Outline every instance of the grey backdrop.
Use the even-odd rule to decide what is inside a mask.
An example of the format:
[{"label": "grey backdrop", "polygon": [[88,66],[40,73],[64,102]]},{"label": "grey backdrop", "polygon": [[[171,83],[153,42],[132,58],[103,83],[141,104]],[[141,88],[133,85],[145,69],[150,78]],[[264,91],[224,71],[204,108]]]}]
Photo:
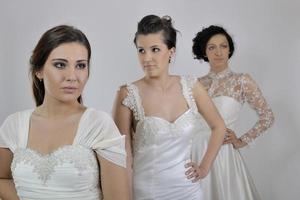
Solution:
[{"label": "grey backdrop", "polygon": [[[28,75],[28,61],[32,50],[43,32],[56,25],[63,24],[74,25],[86,33],[92,46],[92,56],[91,75],[84,94],[84,100],[86,105],[110,112],[115,93],[119,85],[139,78],[142,74],[137,58],[136,51],[132,42],[137,23],[146,14],[169,15],[173,18],[175,27],[182,33],[178,36],[177,56],[171,67],[171,72],[178,74],[193,74],[202,77],[208,70],[208,65],[194,60],[191,51],[192,39],[197,31],[201,30],[203,26],[214,24],[223,25],[232,35],[236,44],[236,52],[231,61],[230,65],[234,71],[250,73],[260,86],[273,110],[276,118],[274,126],[263,136],[258,139],[254,148],[246,148],[241,151],[263,198],[268,200],[299,199],[300,155],[298,147],[300,139],[299,132],[300,126],[298,121],[300,108],[299,103],[300,96],[298,86],[298,82],[300,58],[300,35],[299,12],[300,4],[298,0],[257,0],[247,1],[229,0],[223,1],[181,0],[118,0],[105,1],[101,0],[28,0],[24,1],[10,0],[1,0],[0,11],[0,23],[1,27],[0,36],[0,124],[7,115],[16,111],[33,107],[33,103]],[[240,135],[253,125],[255,121],[255,115],[246,105],[242,112],[242,117],[236,130]]]}]

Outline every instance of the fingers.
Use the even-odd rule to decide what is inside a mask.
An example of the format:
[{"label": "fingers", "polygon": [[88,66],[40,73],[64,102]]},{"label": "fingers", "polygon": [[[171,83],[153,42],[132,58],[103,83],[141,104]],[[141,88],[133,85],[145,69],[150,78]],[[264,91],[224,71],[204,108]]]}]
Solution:
[{"label": "fingers", "polygon": [[225,139],[223,142],[223,144],[231,144],[235,143],[236,140],[234,139]]},{"label": "fingers", "polygon": [[235,132],[232,130],[228,128],[226,128],[226,132],[225,137],[223,143],[224,144],[228,144],[236,142],[237,138]]},{"label": "fingers", "polygon": [[187,163],[185,166],[186,168],[190,168],[185,172],[185,174],[189,180],[190,179],[193,178],[195,176],[196,172],[197,165],[195,163],[191,162]]},{"label": "fingers", "polygon": [[200,177],[202,176],[199,175],[195,176],[195,178],[191,181],[194,183],[200,180],[202,178]]},{"label": "fingers", "polygon": [[189,168],[185,173],[185,175],[189,176],[191,174],[195,172],[195,168],[193,167]]},{"label": "fingers", "polygon": [[232,129],[226,128],[226,132],[230,133],[234,133],[234,131]]},{"label": "fingers", "polygon": [[185,164],[185,168],[193,167],[197,166],[197,164],[193,162],[188,162],[190,163]]},{"label": "fingers", "polygon": [[188,179],[191,179],[198,176],[197,172],[196,171],[195,169],[192,173],[187,176]]},{"label": "fingers", "polygon": [[202,176],[201,171],[198,167],[199,166],[195,163],[192,162],[188,163],[184,166],[187,168],[190,168],[186,171],[185,175],[186,175],[188,179],[192,179],[192,182],[196,182],[200,180]]}]

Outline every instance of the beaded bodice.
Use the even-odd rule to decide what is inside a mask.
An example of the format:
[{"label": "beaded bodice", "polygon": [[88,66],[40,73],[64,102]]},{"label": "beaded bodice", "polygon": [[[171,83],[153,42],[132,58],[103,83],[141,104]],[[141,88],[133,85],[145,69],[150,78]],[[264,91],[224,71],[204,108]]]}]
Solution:
[{"label": "beaded bodice", "polygon": [[[177,118],[174,122],[170,122],[162,118],[153,116],[145,116],[144,110],[137,86],[133,84],[127,84],[128,96],[121,102],[126,106],[132,110],[135,119],[137,123],[135,132],[133,135],[133,148],[135,153],[139,149],[147,144],[151,145],[150,144],[156,141],[152,141],[160,137],[160,140],[176,136],[180,137],[180,133],[183,133],[183,129],[184,129],[192,123],[196,123],[200,119],[200,115],[197,108],[192,92],[192,88],[195,83],[198,80],[191,76],[184,77],[180,79],[182,89],[182,93],[187,102],[189,109]],[[164,133],[166,134],[159,134]]]}]

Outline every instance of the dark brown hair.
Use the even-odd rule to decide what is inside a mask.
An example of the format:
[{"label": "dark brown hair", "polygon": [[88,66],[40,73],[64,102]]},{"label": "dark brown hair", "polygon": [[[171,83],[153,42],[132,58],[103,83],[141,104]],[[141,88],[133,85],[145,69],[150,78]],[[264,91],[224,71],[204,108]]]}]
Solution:
[{"label": "dark brown hair", "polygon": [[[88,52],[88,63],[89,65],[91,54],[91,48],[88,40],[84,33],[72,26],[65,25],[61,25],[52,28],[44,33],[38,42],[32,53],[30,60],[30,73],[32,81],[32,89],[35,102],[37,106],[41,105],[44,101],[45,91],[44,84],[43,80],[39,80],[36,73],[42,70],[47,59],[51,52],[57,47],[62,44],[66,43],[77,42],[85,46]],[[77,100],[80,103],[82,103],[82,96],[80,95]]]},{"label": "dark brown hair", "polygon": [[144,17],[143,17],[139,23],[138,21],[138,25],[137,30],[135,34],[134,40],[135,46],[136,44],[137,36],[140,35],[145,35],[153,33],[159,33],[161,30],[164,38],[164,43],[167,45],[168,49],[175,48],[176,46],[176,41],[177,31],[173,26],[171,17],[167,16],[159,17],[155,15],[148,15]]}]

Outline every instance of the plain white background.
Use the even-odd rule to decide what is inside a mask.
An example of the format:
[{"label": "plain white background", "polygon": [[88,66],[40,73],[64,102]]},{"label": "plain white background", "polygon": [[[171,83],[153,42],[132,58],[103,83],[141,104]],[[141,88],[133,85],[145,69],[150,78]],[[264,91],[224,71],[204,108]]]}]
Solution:
[{"label": "plain white background", "polygon": [[[300,34],[299,12],[300,4],[298,0],[258,0],[246,1],[230,0],[222,1],[212,0],[208,1],[196,0],[113,0],[107,1],[97,0],[28,0],[24,1],[10,0],[0,0],[0,13],[0,124],[10,113],[34,107],[28,73],[29,66],[28,62],[31,52],[42,34],[51,27],[62,24],[73,25],[85,32],[92,46],[92,55],[91,76],[84,93],[84,101],[86,105],[110,112],[115,93],[119,86],[139,78],[143,75],[138,63],[135,47],[132,42],[137,23],[146,14],[169,15],[173,18],[175,27],[182,33],[178,35],[177,54],[171,65],[171,72],[177,74],[193,74],[202,77],[208,70],[208,65],[193,59],[191,48],[193,38],[197,32],[208,25],[215,24],[224,26],[233,37],[236,45],[236,51],[231,60],[230,66],[235,71],[249,73],[257,81],[274,112],[276,118],[274,126],[264,135],[257,140],[255,148],[246,148],[241,150],[258,189],[265,200],[299,199],[300,156],[298,144],[300,140],[299,131],[300,95],[298,87],[298,79],[300,71]],[[236,132],[241,135],[255,123],[256,115],[245,105]]]}]

